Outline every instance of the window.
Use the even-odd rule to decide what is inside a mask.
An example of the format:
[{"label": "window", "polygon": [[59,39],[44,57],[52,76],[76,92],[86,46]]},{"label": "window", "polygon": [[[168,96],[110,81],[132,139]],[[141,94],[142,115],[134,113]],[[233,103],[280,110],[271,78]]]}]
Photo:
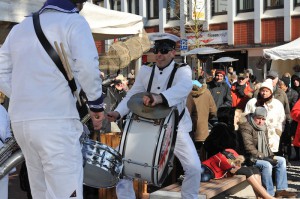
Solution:
[{"label": "window", "polygon": [[245,12],[250,12],[254,11],[254,0],[237,0],[237,11],[238,13]]},{"label": "window", "polygon": [[179,20],[180,18],[180,0],[168,0],[167,3],[167,18],[173,20],[171,19],[175,20]]},{"label": "window", "polygon": [[284,0],[265,0],[264,2],[265,10],[272,9],[276,9],[285,7],[284,6]]},{"label": "window", "polygon": [[159,0],[147,0],[147,15],[148,19],[158,19],[159,17]]},{"label": "window", "polygon": [[300,6],[300,0],[295,0],[295,7],[298,6]]},{"label": "window", "polygon": [[121,0],[110,0],[110,5],[111,9],[110,7],[111,10],[121,11]]},{"label": "window", "polygon": [[212,14],[213,16],[216,15],[223,15],[227,14],[227,0],[213,0],[211,1],[212,5],[211,6],[212,10]]},{"label": "window", "polygon": [[130,13],[134,14],[139,15],[139,0],[129,0],[128,3],[129,3],[128,8],[129,13]]}]

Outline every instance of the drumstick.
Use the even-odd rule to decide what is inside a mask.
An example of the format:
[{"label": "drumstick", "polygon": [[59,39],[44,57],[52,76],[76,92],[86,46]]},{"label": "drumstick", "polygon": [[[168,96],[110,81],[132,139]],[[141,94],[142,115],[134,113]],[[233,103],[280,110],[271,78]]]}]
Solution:
[{"label": "drumstick", "polygon": [[[72,73],[70,65],[68,61],[67,56],[62,43],[60,43],[61,49],[59,47],[56,41],[55,40],[54,44],[58,54],[61,60],[66,73],[68,78],[68,80],[72,80],[74,78]],[[76,97],[78,102],[81,107],[82,105],[78,92],[77,91],[77,90],[73,92]]]}]

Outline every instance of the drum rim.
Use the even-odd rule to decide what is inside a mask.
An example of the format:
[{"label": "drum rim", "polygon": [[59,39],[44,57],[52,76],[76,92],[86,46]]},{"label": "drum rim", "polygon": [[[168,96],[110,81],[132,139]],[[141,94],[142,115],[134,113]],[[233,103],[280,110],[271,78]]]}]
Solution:
[{"label": "drum rim", "polygon": [[[166,160],[167,164],[174,156],[174,152],[177,135],[177,131],[178,119],[179,116],[177,108],[173,108],[169,115],[163,120],[170,119],[166,122],[168,123],[170,120],[172,113],[174,113],[174,126],[173,135],[171,143],[170,150],[167,161]],[[169,173],[168,172],[168,166],[166,165],[162,172],[162,174],[160,178],[159,179],[159,174],[158,170],[154,171],[154,169],[152,173],[153,182],[155,181],[154,178],[155,173],[157,182],[154,184],[160,187],[163,183],[167,177]],[[161,154],[162,146],[160,146],[159,151],[159,156],[157,159],[157,163],[155,160],[154,164],[154,166],[156,162],[158,166]],[[157,148],[155,149],[156,153],[155,154],[157,154]],[[165,120],[163,124],[167,123],[165,122]],[[164,133],[163,137],[165,135],[165,131]],[[154,158],[156,158],[156,155],[155,156]],[[158,146],[157,144],[156,147]],[[158,139],[159,141],[159,138]]]}]

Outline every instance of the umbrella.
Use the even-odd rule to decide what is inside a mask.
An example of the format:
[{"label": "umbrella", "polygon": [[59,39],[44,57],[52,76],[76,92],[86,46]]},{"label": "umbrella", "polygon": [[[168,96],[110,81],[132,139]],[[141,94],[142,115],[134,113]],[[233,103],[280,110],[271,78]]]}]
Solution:
[{"label": "umbrella", "polygon": [[193,54],[202,55],[208,55],[218,53],[225,52],[211,47],[202,47],[200,48],[196,48],[192,50],[191,50],[184,54],[185,56],[190,55],[195,55]]},{"label": "umbrella", "polygon": [[214,63],[218,63],[231,62],[238,61],[238,59],[236,59],[229,57],[222,57],[218,59],[212,62]]}]

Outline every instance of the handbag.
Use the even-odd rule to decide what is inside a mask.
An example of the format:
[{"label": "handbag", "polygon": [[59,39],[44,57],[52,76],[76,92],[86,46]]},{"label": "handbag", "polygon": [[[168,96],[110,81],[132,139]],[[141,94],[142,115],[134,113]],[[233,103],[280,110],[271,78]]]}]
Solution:
[{"label": "handbag", "polygon": [[66,72],[63,66],[63,64],[59,56],[55,50],[49,42],[43,32],[40,23],[39,12],[36,12],[32,14],[33,19],[33,23],[36,34],[40,42],[47,53],[50,57],[61,72],[67,81],[73,95],[77,89],[77,87],[74,78],[73,78],[70,80],[69,80]]}]

